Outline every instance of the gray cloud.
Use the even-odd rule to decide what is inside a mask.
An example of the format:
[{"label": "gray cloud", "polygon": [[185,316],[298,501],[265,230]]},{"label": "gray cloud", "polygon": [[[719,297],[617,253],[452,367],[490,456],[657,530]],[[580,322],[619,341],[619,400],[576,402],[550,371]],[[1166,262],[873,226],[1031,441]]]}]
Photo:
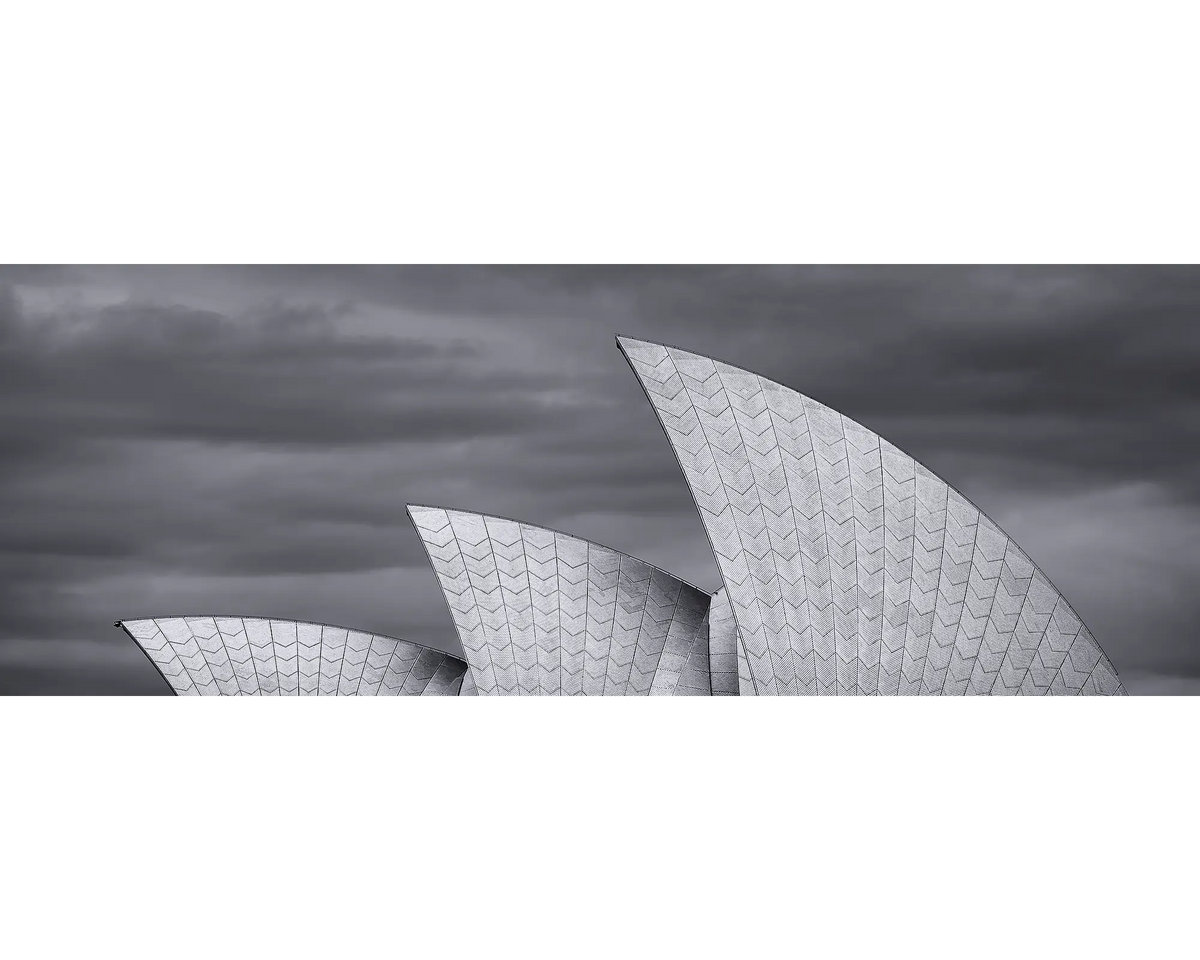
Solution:
[{"label": "gray cloud", "polygon": [[[624,267],[620,268],[404,269],[317,268],[315,274],[347,292],[359,278],[365,295],[408,310],[470,316],[489,309],[519,330],[537,329],[544,339],[532,349],[542,354],[568,353],[574,366],[605,363],[603,378],[615,398],[625,389],[604,359],[612,331],[672,342],[737,363],[789,384],[884,432],[928,462],[969,451],[983,461],[992,451],[1013,470],[1038,472],[1050,482],[1059,469],[1074,477],[1085,470],[1094,482],[1145,479],[1148,473],[1190,499],[1200,498],[1200,468],[1194,458],[1181,457],[1178,448],[1200,442],[1200,379],[1194,375],[1200,355],[1200,270],[1155,268],[748,268]],[[275,268],[286,274],[308,275],[304,268]]]},{"label": "gray cloud", "polygon": [[22,316],[11,290],[0,302],[0,370],[7,396],[2,436],[11,450],[44,447],[65,439],[152,438],[283,445],[352,445],[385,441],[460,438],[521,432],[535,419],[559,415],[551,403],[556,392],[572,390],[568,379],[531,371],[516,375],[486,369],[478,351],[460,342],[437,344],[400,337],[355,336],[338,333],[335,314],[278,307],[237,319],[177,307],[136,304],[102,308],[89,315]]},{"label": "gray cloud", "polygon": [[1188,689],[1200,666],[1191,626],[1200,610],[1189,589],[1200,570],[1200,470],[1195,456],[1200,420],[1200,270],[1181,268],[621,268],[82,267],[0,269],[0,490],[9,511],[0,534],[0,674],[4,691],[135,691],[158,682],[149,665],[127,657],[128,642],[108,625],[118,616],[215,611],[302,617],[376,629],[454,649],[453,629],[402,508],[407,500],[481,509],[571,530],[658,563],[704,586],[716,587],[717,573],[682,478],[652,413],[611,339],[617,333],[676,343],[786,382],[874,428],[962,489],[1018,539],[1073,601],[1121,670],[1158,690]]}]

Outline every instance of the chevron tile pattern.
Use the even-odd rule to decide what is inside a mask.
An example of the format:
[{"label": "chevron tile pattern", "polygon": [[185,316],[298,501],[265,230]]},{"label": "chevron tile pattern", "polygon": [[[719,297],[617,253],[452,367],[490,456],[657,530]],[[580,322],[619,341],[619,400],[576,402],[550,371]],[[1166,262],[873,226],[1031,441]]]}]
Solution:
[{"label": "chevron tile pattern", "polygon": [[709,695],[708,594],[651,565],[608,548],[552,530],[497,517],[411,504],[408,509],[444,592],[479,695]]},{"label": "chevron tile pattern", "polygon": [[1065,600],[1017,545],[957,491],[876,434],[805,396],[742,369],[663,345],[618,337],[619,344],[645,390],[676,453],[716,556],[737,630],[738,684],[742,695],[1124,694],[1111,663]]},{"label": "chevron tile pattern", "polygon": [[381,695],[456,696],[463,684],[467,665],[459,658],[406,641],[329,625],[274,619],[226,617],[179,617],[118,621],[120,625],[148,656],[177,695]]}]

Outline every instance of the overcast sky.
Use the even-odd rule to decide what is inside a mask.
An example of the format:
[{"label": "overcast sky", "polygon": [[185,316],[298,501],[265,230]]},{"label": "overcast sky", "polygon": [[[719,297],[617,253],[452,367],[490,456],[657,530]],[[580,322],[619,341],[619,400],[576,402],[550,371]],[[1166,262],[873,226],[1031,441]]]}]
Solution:
[{"label": "overcast sky", "polygon": [[877,431],[963,491],[1020,543],[1076,607],[1133,692],[1200,692],[1200,457],[1200,268],[685,268],[21,267],[0,272],[0,693],[167,693],[166,685],[113,621],[120,618],[223,613],[309,619],[372,630],[459,652],[444,602],[404,508],[409,501],[491,512],[572,532],[650,561],[711,590],[719,586],[717,570],[679,468],[645,397],[614,343],[616,333],[670,343],[747,367],[808,394]]}]

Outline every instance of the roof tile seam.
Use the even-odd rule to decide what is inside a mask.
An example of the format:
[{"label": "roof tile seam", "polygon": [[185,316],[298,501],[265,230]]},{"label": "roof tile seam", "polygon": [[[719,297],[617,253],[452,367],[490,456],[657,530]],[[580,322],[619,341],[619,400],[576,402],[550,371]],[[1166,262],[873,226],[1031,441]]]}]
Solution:
[{"label": "roof tile seam", "polygon": [[[802,635],[791,622],[788,614],[789,604],[785,603],[783,607],[784,624],[786,629],[791,662],[794,689],[798,695],[801,689],[799,668],[796,662],[796,639],[801,639]],[[763,386],[763,379],[755,374],[754,379],[760,395],[764,397],[764,404],[776,451],[780,451],[782,448],[775,422],[775,413],[771,408],[769,399]],[[780,455],[780,466],[789,503],[788,518],[797,539],[797,548],[799,552],[799,530],[795,520],[794,509],[790,508],[795,501],[791,491],[791,482]],[[776,578],[780,576],[777,553],[772,549],[773,560],[776,571]],[[724,388],[724,379],[717,368],[717,374]],[[768,542],[770,542],[770,534],[768,529]]]},{"label": "roof tile seam", "polygon": [[194,689],[198,690],[198,686],[191,674],[190,669],[170,639],[163,630],[158,618],[154,618],[153,622],[156,629],[163,638],[165,647],[170,651],[171,658],[177,662],[180,668],[180,674],[186,678],[189,686]]},{"label": "roof tile seam", "polygon": [[522,690],[521,677],[521,670],[518,664],[515,645],[513,641],[511,627],[511,617],[508,612],[509,605],[504,593],[503,584],[500,575],[500,569],[495,553],[494,540],[487,522],[488,518],[484,516],[483,523],[493,567],[496,572],[497,582],[500,593],[500,601],[506,612],[504,620],[505,630],[508,641],[509,654],[513,663],[513,674],[518,690]]}]

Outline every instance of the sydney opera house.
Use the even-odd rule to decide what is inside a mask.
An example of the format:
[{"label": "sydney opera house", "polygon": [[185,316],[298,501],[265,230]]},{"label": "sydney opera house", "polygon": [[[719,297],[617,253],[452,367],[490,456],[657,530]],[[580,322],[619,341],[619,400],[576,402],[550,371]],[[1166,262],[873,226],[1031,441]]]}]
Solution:
[{"label": "sydney opera house", "polygon": [[432,506],[407,508],[445,597],[465,659],[399,639],[309,622],[234,616],[167,617],[119,621],[178,695],[833,695],[1124,694],[1112,665],[1069,604],[1015,542],[958,491],[875,433],[787,387],[717,360],[654,343],[618,337],[620,347],[657,415],[682,469],[717,562],[723,586],[712,594],[648,563],[598,544],[529,523]]}]

